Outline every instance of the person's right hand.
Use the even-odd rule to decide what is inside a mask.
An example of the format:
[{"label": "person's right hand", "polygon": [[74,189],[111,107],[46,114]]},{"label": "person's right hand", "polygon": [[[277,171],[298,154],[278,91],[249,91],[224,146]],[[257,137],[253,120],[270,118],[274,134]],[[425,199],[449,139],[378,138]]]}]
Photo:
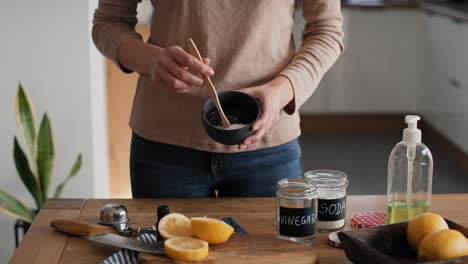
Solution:
[{"label": "person's right hand", "polygon": [[191,86],[202,86],[204,83],[201,76],[206,75],[210,76],[214,74],[214,72],[212,68],[208,66],[210,60],[206,58],[203,59],[203,63],[188,53],[178,46],[172,46],[167,48],[160,48],[158,53],[154,55],[149,66],[149,71],[148,73],[153,81],[158,85],[155,86],[172,90],[178,93],[187,93],[191,90]]},{"label": "person's right hand", "polygon": [[210,59],[204,58],[202,62],[197,59],[190,54],[186,52],[179,46],[173,46],[166,48],[157,47],[157,46],[145,43],[137,39],[128,39],[118,48],[117,59],[118,63],[125,68],[135,71],[146,77],[151,79],[154,83],[154,87],[167,89],[179,93],[186,93],[190,91],[192,86],[199,86],[203,85],[203,80],[201,76],[206,75],[210,76],[214,74],[213,69],[208,66]]}]

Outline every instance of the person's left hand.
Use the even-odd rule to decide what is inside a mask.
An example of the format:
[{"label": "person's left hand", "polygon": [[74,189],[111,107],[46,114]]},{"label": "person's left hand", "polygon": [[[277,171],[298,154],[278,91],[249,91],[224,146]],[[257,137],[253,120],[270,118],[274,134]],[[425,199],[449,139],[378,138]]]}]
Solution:
[{"label": "person's left hand", "polygon": [[240,150],[245,150],[250,145],[256,144],[274,125],[279,119],[281,110],[292,100],[294,95],[292,87],[288,79],[283,76],[279,76],[264,85],[241,89],[240,91],[248,94],[256,98],[260,101],[262,108],[262,112],[260,118],[253,124],[252,128],[255,132],[253,135],[247,138],[238,146]]}]

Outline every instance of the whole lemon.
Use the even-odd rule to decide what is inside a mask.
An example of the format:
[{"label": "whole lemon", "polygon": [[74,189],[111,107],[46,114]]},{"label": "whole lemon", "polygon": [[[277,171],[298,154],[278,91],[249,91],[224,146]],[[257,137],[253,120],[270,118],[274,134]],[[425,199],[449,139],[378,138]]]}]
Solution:
[{"label": "whole lemon", "polygon": [[411,248],[417,250],[421,242],[425,237],[433,232],[441,230],[448,229],[448,226],[444,219],[439,215],[434,213],[423,213],[416,216],[413,220],[409,222],[407,229],[407,239]]},{"label": "whole lemon", "polygon": [[418,261],[427,261],[444,260],[457,257],[468,256],[468,241],[463,234],[456,230],[450,229],[440,230],[426,236],[422,241],[419,248],[418,253]]}]

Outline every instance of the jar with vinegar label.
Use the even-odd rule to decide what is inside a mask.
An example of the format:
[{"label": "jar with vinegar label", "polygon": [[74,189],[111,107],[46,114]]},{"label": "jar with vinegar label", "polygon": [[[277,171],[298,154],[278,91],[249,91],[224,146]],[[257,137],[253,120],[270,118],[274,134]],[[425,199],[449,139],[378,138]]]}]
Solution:
[{"label": "jar with vinegar label", "polygon": [[316,186],[303,178],[291,178],[280,180],[277,185],[276,202],[277,207],[276,214],[276,230],[277,238],[284,239],[309,244],[313,244],[317,237],[317,197]]}]

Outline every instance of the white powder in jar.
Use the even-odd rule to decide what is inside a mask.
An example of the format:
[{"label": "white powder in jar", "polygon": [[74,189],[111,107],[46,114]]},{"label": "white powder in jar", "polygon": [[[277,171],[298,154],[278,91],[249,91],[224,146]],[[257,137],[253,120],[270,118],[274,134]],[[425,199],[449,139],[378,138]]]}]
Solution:
[{"label": "white powder in jar", "polygon": [[[346,188],[323,188],[317,187],[318,199],[318,207],[319,221],[317,222],[319,230],[327,231],[335,230],[339,229],[343,227],[345,223],[346,207]],[[326,219],[326,221],[322,220]]]},{"label": "white powder in jar", "polygon": [[324,231],[326,232],[340,229],[344,227],[346,214],[346,192],[348,184],[347,175],[342,172],[329,170],[316,170],[308,172],[303,176],[316,185],[318,198],[318,220],[317,224],[319,231]]},{"label": "white powder in jar", "polygon": [[334,230],[341,229],[345,224],[345,219],[340,219],[342,220],[332,221],[319,221],[317,222],[318,226],[318,229],[323,230]]}]

